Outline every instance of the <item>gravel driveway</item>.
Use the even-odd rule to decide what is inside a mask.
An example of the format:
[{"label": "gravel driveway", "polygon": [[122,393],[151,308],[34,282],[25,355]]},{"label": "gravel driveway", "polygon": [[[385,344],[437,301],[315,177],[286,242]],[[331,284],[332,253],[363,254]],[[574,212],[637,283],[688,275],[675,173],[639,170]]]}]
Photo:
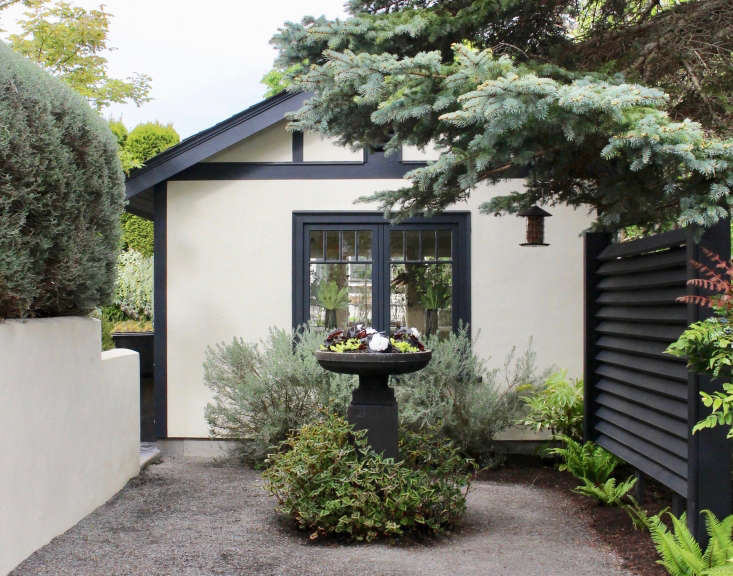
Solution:
[{"label": "gravel driveway", "polygon": [[187,576],[229,575],[374,575],[589,576],[625,576],[617,559],[599,543],[575,513],[572,504],[551,491],[526,486],[476,482],[469,496],[467,515],[459,532],[428,544],[381,544],[361,545],[312,544],[274,512],[274,501],[263,490],[258,472],[208,460],[166,458],[161,464],[150,466],[113,499],[26,560],[11,575],[16,576],[166,575]]}]

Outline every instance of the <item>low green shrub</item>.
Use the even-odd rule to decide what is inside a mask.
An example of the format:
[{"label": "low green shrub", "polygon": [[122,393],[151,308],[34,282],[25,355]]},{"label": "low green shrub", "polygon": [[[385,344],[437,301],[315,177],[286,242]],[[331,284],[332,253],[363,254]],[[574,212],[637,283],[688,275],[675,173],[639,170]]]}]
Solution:
[{"label": "low green shrub", "polygon": [[85,314],[110,301],[113,289],[120,234],[119,220],[124,200],[124,177],[117,153],[117,141],[107,125],[82,97],[61,81],[51,76],[0,41],[0,319]]},{"label": "low green shrub", "polygon": [[101,324],[102,348],[103,351],[113,349],[115,346],[111,336],[115,324],[124,320],[125,316],[119,308],[112,306],[105,306],[94,311],[91,316],[100,320]]},{"label": "low green shrub", "polygon": [[427,337],[426,347],[432,350],[432,360],[424,370],[392,380],[399,403],[401,423],[408,428],[418,431],[435,429],[455,444],[465,456],[473,458],[483,466],[493,463],[495,456],[493,441],[495,434],[515,422],[521,409],[520,392],[536,385],[542,380],[535,367],[535,356],[530,345],[524,353],[518,356],[514,351],[507,357],[502,369],[488,370],[483,362],[474,352],[476,338],[472,339],[466,325],[442,339],[435,335]]},{"label": "low green shrub", "polygon": [[111,332],[127,333],[136,332],[153,332],[153,323],[149,320],[125,320],[115,323],[113,326]]},{"label": "low green shrub", "polygon": [[542,386],[532,393],[521,398],[528,412],[521,423],[538,431],[543,430],[548,430],[554,435],[563,435],[578,440],[582,440],[583,413],[584,409],[583,398],[583,380],[569,379],[565,371],[557,371],[552,373]]},{"label": "low green shrub", "polygon": [[568,471],[576,478],[581,480],[587,479],[596,484],[603,484],[609,479],[620,462],[620,460],[600,446],[588,441],[582,444],[567,436],[560,435],[559,439],[563,442],[563,446],[549,449],[548,454],[559,456],[562,460],[559,466],[560,471]]},{"label": "low green shrub", "polygon": [[153,260],[151,256],[146,257],[135,251],[131,250],[120,253],[118,257],[118,274],[115,284],[114,305],[120,309],[128,319],[137,320],[148,320],[152,318],[153,312]]},{"label": "low green shrub", "polygon": [[662,565],[671,576],[729,576],[733,573],[731,559],[733,559],[733,514],[719,521],[710,511],[703,511],[706,523],[706,528],[709,539],[707,547],[704,553],[688,529],[685,513],[679,518],[669,513],[665,514],[671,520],[671,530],[662,522],[662,515],[652,517],[650,524],[650,534],[661,559],[657,562]]},{"label": "low green shrub", "polygon": [[264,474],[268,490],[278,499],[280,511],[292,517],[299,528],[310,533],[311,539],[334,535],[357,541],[371,541],[380,537],[396,537],[406,535],[439,534],[449,530],[465,512],[465,497],[470,484],[470,465],[446,442],[410,436],[408,441],[410,448],[401,447],[410,454],[405,461],[394,462],[375,453],[368,447],[365,430],[356,432],[342,417],[332,415],[320,422],[306,425],[282,444],[279,452],[269,456]]},{"label": "low green shrub", "polygon": [[204,381],[214,394],[213,402],[208,404],[205,412],[212,436],[237,440],[237,453],[243,461],[256,464],[262,463],[268,453],[292,431],[318,419],[324,410],[344,415],[357,377],[332,373],[320,368],[312,351],[319,349],[323,335],[305,326],[294,332],[272,328],[268,338],[258,344],[247,343],[239,338],[207,348],[204,366]]}]

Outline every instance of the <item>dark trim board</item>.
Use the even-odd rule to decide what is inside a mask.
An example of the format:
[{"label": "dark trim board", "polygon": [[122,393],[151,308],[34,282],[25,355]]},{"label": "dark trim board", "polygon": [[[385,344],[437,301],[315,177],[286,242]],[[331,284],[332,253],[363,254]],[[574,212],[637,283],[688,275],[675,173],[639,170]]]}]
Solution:
[{"label": "dark trim board", "polygon": [[303,132],[298,131],[292,133],[292,162],[297,163],[302,163],[304,155],[304,137]]},{"label": "dark trim board", "polygon": [[154,352],[154,387],[155,427],[157,438],[167,438],[167,432],[167,187],[165,182],[155,185],[154,192],[154,303],[154,329],[155,333]]},{"label": "dark trim board", "polygon": [[206,130],[188,138],[148,161],[144,167],[133,172],[126,181],[126,197],[129,199],[172,177],[176,174],[284,119],[287,113],[297,111],[308,98],[308,94],[284,92],[259,103]]},{"label": "dark trim board", "polygon": [[170,181],[262,180],[301,180],[366,179],[402,179],[408,172],[426,164],[411,163],[405,164],[395,157],[385,158],[383,151],[365,154],[365,161],[347,162],[236,163],[229,162],[199,163],[171,177]]},{"label": "dark trim board", "polygon": [[[363,211],[331,212],[293,212],[292,309],[292,322],[294,329],[305,322],[308,305],[305,287],[305,274],[309,264],[305,248],[307,240],[306,235],[311,227],[347,227],[355,229],[370,229],[374,231],[373,250],[386,255],[390,254],[389,235],[390,230],[413,229],[424,226],[452,229],[454,239],[451,259],[454,266],[453,304],[452,311],[454,328],[461,324],[471,324],[471,259],[470,255],[471,219],[470,212],[446,212],[429,218],[416,217],[392,226],[381,213]],[[381,317],[373,316],[372,323],[377,330],[387,329],[389,325],[389,306],[384,305],[389,296],[389,258],[384,258],[380,264],[374,259],[373,267],[374,297],[373,310],[381,310],[385,313]]]}]

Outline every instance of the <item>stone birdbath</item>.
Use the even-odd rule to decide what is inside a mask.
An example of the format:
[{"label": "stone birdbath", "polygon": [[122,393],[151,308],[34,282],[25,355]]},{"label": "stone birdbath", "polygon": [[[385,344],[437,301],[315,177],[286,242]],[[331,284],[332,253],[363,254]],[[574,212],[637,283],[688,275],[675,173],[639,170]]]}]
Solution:
[{"label": "stone birdbath", "polygon": [[388,458],[398,459],[398,408],[393,389],[388,384],[389,376],[419,371],[429,363],[432,355],[430,350],[414,352],[371,352],[367,351],[347,352],[315,351],[315,356],[320,365],[325,369],[336,373],[355,374],[359,375],[359,385],[353,392],[347,415],[348,421],[354,425],[355,429],[366,429],[368,442],[373,449]]}]

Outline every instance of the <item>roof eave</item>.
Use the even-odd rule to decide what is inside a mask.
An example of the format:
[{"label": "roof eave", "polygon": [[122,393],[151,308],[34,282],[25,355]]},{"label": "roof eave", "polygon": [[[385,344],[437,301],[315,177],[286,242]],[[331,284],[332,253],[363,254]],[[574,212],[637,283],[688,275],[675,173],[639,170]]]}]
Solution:
[{"label": "roof eave", "polygon": [[126,199],[131,199],[203,160],[265,129],[282,120],[287,113],[298,110],[308,98],[309,94],[301,92],[290,93],[283,92],[251,107],[217,124],[186,139],[151,159],[141,168],[132,172],[126,181]]}]

